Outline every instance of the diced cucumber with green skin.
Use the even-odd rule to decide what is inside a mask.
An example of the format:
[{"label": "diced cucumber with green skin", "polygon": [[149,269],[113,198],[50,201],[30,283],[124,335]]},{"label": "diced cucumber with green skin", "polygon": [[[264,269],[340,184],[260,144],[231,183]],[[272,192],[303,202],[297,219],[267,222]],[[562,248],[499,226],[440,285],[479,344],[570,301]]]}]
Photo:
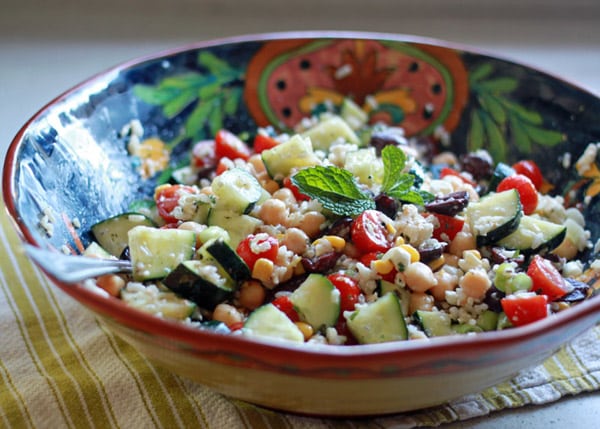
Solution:
[{"label": "diced cucumber with green skin", "polygon": [[221,209],[229,210],[241,214],[246,214],[250,212],[255,205],[263,196],[263,188],[255,177],[245,170],[238,168],[232,168],[215,177],[211,185],[212,190],[216,198],[215,206]]},{"label": "diced cucumber with green skin", "polygon": [[272,304],[266,304],[252,312],[246,321],[242,330],[244,335],[282,340],[286,340],[300,343],[304,341],[304,336],[298,327],[280,310]]},{"label": "diced cucumber with green skin", "polygon": [[491,310],[485,310],[478,316],[476,324],[484,331],[492,331],[497,329],[498,321],[499,317],[498,313]]},{"label": "diced cucumber with green skin", "polygon": [[335,325],[339,317],[340,311],[340,293],[326,276],[314,273],[309,275],[303,283],[289,296],[294,308],[302,321],[307,323],[317,330]]},{"label": "diced cucumber with green skin", "polygon": [[196,234],[201,243],[206,243],[211,240],[216,239],[220,239],[228,243],[230,242],[230,235],[226,230],[221,227],[217,226],[210,226]]},{"label": "diced cucumber with green skin", "polygon": [[192,259],[195,251],[196,237],[194,232],[181,229],[162,229],[144,226],[137,226],[128,231],[129,248],[133,271],[133,277],[135,281],[143,281],[164,278],[183,261]]},{"label": "diced cucumber with green skin", "polygon": [[328,151],[334,142],[339,141],[357,145],[361,144],[360,139],[350,126],[339,116],[331,116],[319,122],[311,128],[302,133],[302,136],[311,140],[314,149]]},{"label": "diced cucumber with green skin", "polygon": [[413,315],[415,321],[422,329],[428,337],[433,337],[451,335],[453,331],[451,324],[451,319],[448,314],[440,311],[434,311],[416,310]]},{"label": "diced cucumber with green skin", "polygon": [[376,183],[382,183],[384,169],[382,160],[376,154],[376,149],[373,147],[369,147],[346,153],[344,164],[344,168],[352,173],[362,183],[368,185],[372,185]]},{"label": "diced cucumber with green skin", "polygon": [[85,249],[83,253],[84,256],[105,259],[115,259],[115,256],[109,253],[96,242],[91,242]]},{"label": "diced cucumber with green skin", "polygon": [[491,192],[495,191],[499,183],[505,178],[516,174],[515,170],[509,165],[501,162],[499,162],[496,166],[493,173],[488,186],[489,191]]},{"label": "diced cucumber with green skin", "polygon": [[128,246],[128,231],[133,228],[141,225],[151,227],[155,227],[156,225],[153,220],[142,214],[129,212],[111,217],[95,224],[91,227],[91,231],[97,243],[110,254],[118,258],[122,253],[124,249]]},{"label": "diced cucumber with green skin", "polygon": [[507,316],[504,312],[500,312],[498,316],[497,324],[496,329],[499,330],[507,329],[513,327],[512,323],[510,321]]},{"label": "diced cucumber with green skin", "polygon": [[519,250],[525,254],[538,253],[542,251],[550,251],[559,246],[565,238],[567,230],[566,226],[557,224],[538,218],[530,216],[523,216],[521,219],[517,229],[512,233],[498,241],[497,244],[505,248]]},{"label": "diced cucumber with green skin", "polygon": [[246,280],[250,277],[251,273],[249,268],[242,258],[227,243],[220,239],[214,239],[209,241],[202,246],[201,251],[205,251],[212,256],[212,257],[234,281],[239,282]]},{"label": "diced cucumber with green skin", "polygon": [[254,232],[262,224],[261,220],[248,215],[236,213],[231,211],[214,208],[210,211],[207,223],[211,226],[218,226],[226,230],[230,237],[229,243],[233,248],[237,248],[238,244],[246,237]]},{"label": "diced cucumber with green skin", "polygon": [[212,310],[219,304],[232,297],[238,285],[232,281],[228,276],[220,271],[218,267],[208,262],[195,260],[187,260],[179,264],[163,281],[168,288],[179,295],[194,302],[200,307],[207,310]]},{"label": "diced cucumber with green skin", "polygon": [[396,293],[400,301],[402,312],[405,315],[409,314],[410,296],[411,294],[409,290],[394,283],[382,279],[378,280],[378,285],[377,292],[380,297],[385,295],[390,292]]},{"label": "diced cucumber with green skin", "polygon": [[353,131],[356,131],[362,128],[367,124],[369,117],[367,113],[357,104],[349,98],[345,98],[342,103],[340,110],[340,115],[344,121],[348,124]]},{"label": "diced cucumber with green skin", "polygon": [[461,334],[476,333],[483,332],[483,330],[480,326],[467,323],[460,323],[462,324],[453,325],[451,326],[452,332],[453,333],[457,334]]},{"label": "diced cucumber with green skin", "polygon": [[395,293],[387,293],[375,301],[359,308],[346,317],[347,327],[360,344],[370,344],[395,341],[408,340],[408,333],[400,301]]},{"label": "diced cucumber with green skin", "polygon": [[192,315],[196,309],[196,305],[192,302],[184,298],[179,297],[175,293],[166,291],[150,292],[142,290],[131,291],[127,289],[123,289],[120,293],[120,298],[130,306],[137,309],[154,314],[159,314],[166,318],[178,320],[184,320]]},{"label": "diced cucumber with green skin", "polygon": [[314,152],[311,140],[296,134],[288,140],[270,149],[265,150],[261,153],[261,157],[267,171],[272,179],[280,180],[290,175],[292,169],[299,169],[319,165],[321,162]]},{"label": "diced cucumber with green skin", "polygon": [[488,194],[476,202],[470,203],[467,208],[467,217],[471,227],[471,231],[475,234],[477,247],[496,243],[516,230],[523,215],[519,194],[515,188],[501,192]]}]

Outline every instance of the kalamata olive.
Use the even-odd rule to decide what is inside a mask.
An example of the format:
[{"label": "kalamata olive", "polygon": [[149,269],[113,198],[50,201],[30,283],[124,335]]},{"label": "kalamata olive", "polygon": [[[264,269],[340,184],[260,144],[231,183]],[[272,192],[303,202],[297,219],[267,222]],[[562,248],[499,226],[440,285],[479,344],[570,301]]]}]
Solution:
[{"label": "kalamata olive", "polygon": [[338,236],[342,238],[347,241],[351,240],[350,239],[351,230],[353,219],[350,217],[341,217],[332,223],[325,231],[324,235],[333,235]]},{"label": "kalamata olive", "polygon": [[462,169],[471,174],[475,181],[489,178],[493,173],[493,161],[490,155],[485,151],[477,151],[464,155],[461,160]]},{"label": "kalamata olive", "polygon": [[274,295],[278,292],[292,292],[298,288],[306,279],[308,276],[308,274],[302,274],[293,277],[287,281],[282,283],[278,285],[272,290],[267,292],[271,292],[267,298],[267,301],[274,299]]},{"label": "kalamata olive", "polygon": [[483,303],[487,304],[489,309],[494,312],[499,313],[503,311],[500,300],[505,297],[505,293],[493,286],[488,289],[484,298]]},{"label": "kalamata olive", "polygon": [[450,216],[454,216],[462,211],[468,205],[469,195],[467,191],[459,191],[440,196],[436,196],[434,200],[425,204],[425,209],[430,212]]},{"label": "kalamata olive", "polygon": [[505,253],[505,249],[501,247],[490,247],[490,254],[489,258],[492,263],[496,264],[500,264],[506,262],[514,262],[519,266],[523,264],[525,260],[525,256],[521,253],[515,256],[509,256]]},{"label": "kalamata olive", "polygon": [[420,257],[420,262],[427,263],[433,261],[441,257],[448,243],[443,242],[433,239],[430,240],[426,240],[418,246],[418,250]]},{"label": "kalamata olive", "polygon": [[379,194],[375,199],[376,209],[384,214],[393,220],[395,218],[399,208],[398,202],[393,198],[383,194]]},{"label": "kalamata olive", "polygon": [[406,139],[400,134],[396,132],[389,130],[384,130],[382,131],[377,131],[372,134],[370,140],[369,145],[375,147],[377,155],[381,157],[381,152],[383,148],[389,145],[406,145]]},{"label": "kalamata olive", "polygon": [[580,281],[575,279],[569,278],[565,278],[565,281],[573,288],[571,292],[560,298],[558,301],[566,302],[571,303],[575,302],[582,301],[587,297],[590,290],[591,286],[586,283]]},{"label": "kalamata olive", "polygon": [[309,273],[320,273],[332,270],[342,253],[334,252],[329,252],[324,254],[317,257],[311,258],[306,257],[302,258],[301,262],[305,271]]},{"label": "kalamata olive", "polygon": [[129,246],[126,246],[119,257],[120,260],[130,260],[130,250]]}]

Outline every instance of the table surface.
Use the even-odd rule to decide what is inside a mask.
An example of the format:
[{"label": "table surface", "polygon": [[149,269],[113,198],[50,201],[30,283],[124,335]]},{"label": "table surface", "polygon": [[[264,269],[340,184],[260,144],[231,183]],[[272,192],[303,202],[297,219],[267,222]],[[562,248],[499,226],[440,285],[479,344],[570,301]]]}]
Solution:
[{"label": "table surface", "polygon": [[[273,31],[325,29],[389,32],[427,36],[477,47],[498,55],[541,68],[600,94],[600,3],[583,0],[562,1],[510,0],[500,2],[465,0],[459,2],[423,0],[417,5],[409,2],[386,0],[357,1],[304,0],[298,4],[265,0],[240,2],[221,0],[159,2],[154,0],[121,2],[116,0],[104,0],[101,6],[85,7],[83,2],[60,0],[50,2],[23,0],[8,5],[1,0],[3,12],[0,18],[0,153],[2,158],[12,138],[24,122],[48,101],[87,77],[126,60],[192,42],[225,36]],[[600,395],[592,393],[564,399],[554,403],[498,412],[489,416],[445,426],[470,428],[491,427],[519,427],[523,429],[547,426],[562,427],[575,424],[579,427],[594,427],[600,419]]]}]

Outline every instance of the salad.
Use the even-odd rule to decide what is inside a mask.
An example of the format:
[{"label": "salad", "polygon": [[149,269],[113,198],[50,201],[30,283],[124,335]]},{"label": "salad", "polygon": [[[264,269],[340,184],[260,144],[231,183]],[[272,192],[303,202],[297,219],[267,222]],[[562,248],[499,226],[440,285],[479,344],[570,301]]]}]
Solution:
[{"label": "salad", "polygon": [[250,143],[224,129],[211,140],[196,142],[190,154],[190,164],[174,171],[170,182],[156,187],[151,205],[134,205],[130,211],[99,222],[91,228],[95,241],[85,250],[88,256],[131,259],[132,275],[106,275],[94,280],[94,284],[138,309],[204,329],[231,334],[308,343],[347,345],[409,340],[456,334],[470,334],[521,326],[551,316],[591,296],[595,291],[583,280],[584,266],[577,256],[591,245],[583,216],[576,207],[566,208],[562,197],[547,194],[547,183],[535,162],[526,159],[511,165],[495,161],[483,150],[458,157],[448,152],[433,153],[417,139],[407,139],[401,129],[366,122],[366,115],[348,99],[339,112],[326,112],[300,123],[292,134],[276,134],[272,128],[259,129]]}]

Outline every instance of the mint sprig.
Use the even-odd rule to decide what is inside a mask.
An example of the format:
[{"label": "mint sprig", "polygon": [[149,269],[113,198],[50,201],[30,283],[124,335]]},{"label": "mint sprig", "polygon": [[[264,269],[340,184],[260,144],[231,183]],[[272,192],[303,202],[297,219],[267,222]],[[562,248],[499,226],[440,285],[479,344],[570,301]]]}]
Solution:
[{"label": "mint sprig", "polygon": [[388,145],[383,149],[381,154],[384,167],[384,175],[381,192],[400,201],[417,205],[421,205],[430,200],[434,197],[429,193],[421,190],[414,189],[415,177],[413,174],[403,172],[406,166],[407,156],[398,146]]},{"label": "mint sprig", "polygon": [[327,209],[338,215],[345,216],[357,215],[366,210],[375,208],[375,203],[371,196],[360,190],[352,175],[349,171],[333,166],[316,166],[307,168],[301,170],[291,177],[292,183],[304,194],[312,198],[317,200]]}]

